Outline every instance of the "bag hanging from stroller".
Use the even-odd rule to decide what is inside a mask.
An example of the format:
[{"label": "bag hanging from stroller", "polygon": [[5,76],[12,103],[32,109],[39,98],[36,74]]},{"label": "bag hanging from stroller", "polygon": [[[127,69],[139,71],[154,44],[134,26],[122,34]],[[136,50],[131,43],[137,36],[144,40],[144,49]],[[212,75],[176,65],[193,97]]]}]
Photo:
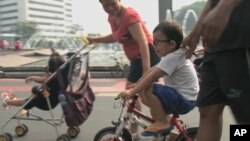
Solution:
[{"label": "bag hanging from stroller", "polygon": [[[88,71],[89,73],[88,59],[88,55],[87,53],[86,70],[85,74],[82,82],[79,87],[74,93],[72,84],[70,84],[70,90],[68,91],[64,91],[63,94],[64,94],[67,101],[62,107],[65,118],[65,123],[66,121],[67,126],[72,127],[81,125],[87,119],[91,112],[93,107],[93,103],[95,99],[95,96],[89,84],[89,78]],[[77,72],[77,76],[79,77],[79,71],[74,69],[77,69],[77,65],[79,68],[79,63],[81,64],[83,62],[80,62],[79,58],[75,58],[70,68],[71,68],[69,74],[74,75],[74,72]],[[59,78],[58,76],[59,82],[63,81],[59,80],[63,78],[60,75],[62,73],[59,73]],[[64,84],[60,83],[61,87],[62,86]],[[70,79],[73,76],[69,76]]]},{"label": "bag hanging from stroller", "polygon": [[75,95],[76,94],[71,94],[68,92],[65,93],[70,95],[67,95],[70,97],[68,103],[66,103],[63,107],[63,112],[65,116],[65,119],[67,126],[71,127],[80,125],[87,119],[91,112],[93,107],[93,103],[95,99],[94,93],[93,92],[89,85],[90,84],[84,84],[86,85],[84,89],[85,90],[79,91],[79,94]]}]

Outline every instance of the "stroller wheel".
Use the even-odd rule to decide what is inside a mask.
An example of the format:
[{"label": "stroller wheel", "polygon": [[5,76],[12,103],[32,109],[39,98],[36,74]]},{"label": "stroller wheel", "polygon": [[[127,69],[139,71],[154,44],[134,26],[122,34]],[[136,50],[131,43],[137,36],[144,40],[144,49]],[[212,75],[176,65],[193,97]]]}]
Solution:
[{"label": "stroller wheel", "polygon": [[27,125],[23,124],[20,125],[23,126],[25,130],[26,133],[25,134],[30,130],[28,129]]},{"label": "stroller wheel", "polygon": [[0,135],[0,141],[12,141],[13,139],[12,135],[9,133],[5,133],[2,135]]},{"label": "stroller wheel", "polygon": [[28,129],[26,125],[22,124],[18,126],[16,126],[15,131],[16,135],[20,137],[25,135],[28,131]]},{"label": "stroller wheel", "polygon": [[64,135],[59,136],[56,141],[70,141],[72,139],[66,134],[62,134]]},{"label": "stroller wheel", "polygon": [[78,127],[69,127],[67,132],[71,139],[72,138],[76,138],[80,132],[80,128]]}]

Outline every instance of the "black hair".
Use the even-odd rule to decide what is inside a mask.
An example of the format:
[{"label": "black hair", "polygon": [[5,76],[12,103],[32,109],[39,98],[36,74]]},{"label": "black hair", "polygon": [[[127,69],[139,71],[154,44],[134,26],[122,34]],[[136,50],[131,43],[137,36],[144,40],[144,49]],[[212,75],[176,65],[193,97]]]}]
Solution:
[{"label": "black hair", "polygon": [[176,43],[176,49],[179,49],[183,40],[183,35],[182,30],[180,26],[177,21],[173,20],[165,20],[167,21],[163,21],[157,25],[153,31],[154,34],[156,31],[160,31],[161,32],[170,40],[174,40]]},{"label": "black hair", "polygon": [[65,61],[64,60],[60,55],[59,53],[55,52],[53,52],[50,56],[48,63],[48,71],[51,73],[55,72]]}]

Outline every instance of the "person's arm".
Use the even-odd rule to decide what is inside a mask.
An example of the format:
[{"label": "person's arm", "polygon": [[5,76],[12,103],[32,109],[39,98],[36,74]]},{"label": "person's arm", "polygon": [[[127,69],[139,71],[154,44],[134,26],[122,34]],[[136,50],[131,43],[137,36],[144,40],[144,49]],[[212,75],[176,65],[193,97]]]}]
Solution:
[{"label": "person's arm", "polygon": [[48,78],[48,74],[43,75],[45,76],[28,76],[25,80],[26,83],[29,83],[33,81],[34,82],[38,83],[42,83]]},{"label": "person's arm", "polygon": [[144,81],[145,76],[150,73],[154,70],[156,66],[152,66],[154,67],[149,68],[140,78],[137,82],[130,85],[125,89],[129,89],[135,87],[140,81]]},{"label": "person's arm", "polygon": [[220,8],[224,8],[222,9],[224,10],[231,13],[242,1],[245,1],[243,0],[220,0],[220,1],[216,7]]},{"label": "person's arm", "polygon": [[99,37],[87,37],[87,40],[91,43],[110,43],[115,42],[112,37],[112,34],[108,35]]},{"label": "person's arm", "polygon": [[147,89],[151,86],[154,81],[165,75],[166,75],[166,73],[160,69],[156,67],[154,67],[149,73],[145,74],[145,78],[144,76],[143,81],[139,81],[136,86],[130,89],[124,91],[120,93],[121,96],[127,99],[131,97],[133,95],[137,93],[139,93]]},{"label": "person's arm", "polygon": [[131,24],[128,28],[129,32],[132,36],[134,40],[138,43],[141,57],[142,61],[143,74],[144,73],[150,68],[150,59],[148,47],[148,44],[145,33],[143,32],[142,25],[139,23],[133,23],[135,24]]},{"label": "person's arm", "polygon": [[203,20],[202,23],[202,27],[201,34],[203,37],[204,42],[209,46],[215,44],[220,37],[224,30],[228,24],[231,16],[232,11],[243,1],[241,0],[220,0],[216,7],[211,10]]},{"label": "person's arm", "polygon": [[182,47],[188,47],[187,56],[187,58],[190,58],[194,53],[194,49],[195,51],[198,42],[199,42],[202,26],[202,22],[205,17],[211,9],[212,7],[211,2],[212,1],[208,0],[207,1],[203,9],[199,18],[191,32],[183,41],[182,43]]}]

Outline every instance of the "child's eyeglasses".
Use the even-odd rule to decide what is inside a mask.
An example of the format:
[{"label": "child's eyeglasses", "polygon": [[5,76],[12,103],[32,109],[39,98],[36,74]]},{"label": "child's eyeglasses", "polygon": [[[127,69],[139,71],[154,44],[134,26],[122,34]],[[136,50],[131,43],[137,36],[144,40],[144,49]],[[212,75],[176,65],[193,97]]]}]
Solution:
[{"label": "child's eyeglasses", "polygon": [[159,43],[162,42],[170,42],[172,40],[167,39],[169,40],[154,40],[153,43],[155,46]]}]

